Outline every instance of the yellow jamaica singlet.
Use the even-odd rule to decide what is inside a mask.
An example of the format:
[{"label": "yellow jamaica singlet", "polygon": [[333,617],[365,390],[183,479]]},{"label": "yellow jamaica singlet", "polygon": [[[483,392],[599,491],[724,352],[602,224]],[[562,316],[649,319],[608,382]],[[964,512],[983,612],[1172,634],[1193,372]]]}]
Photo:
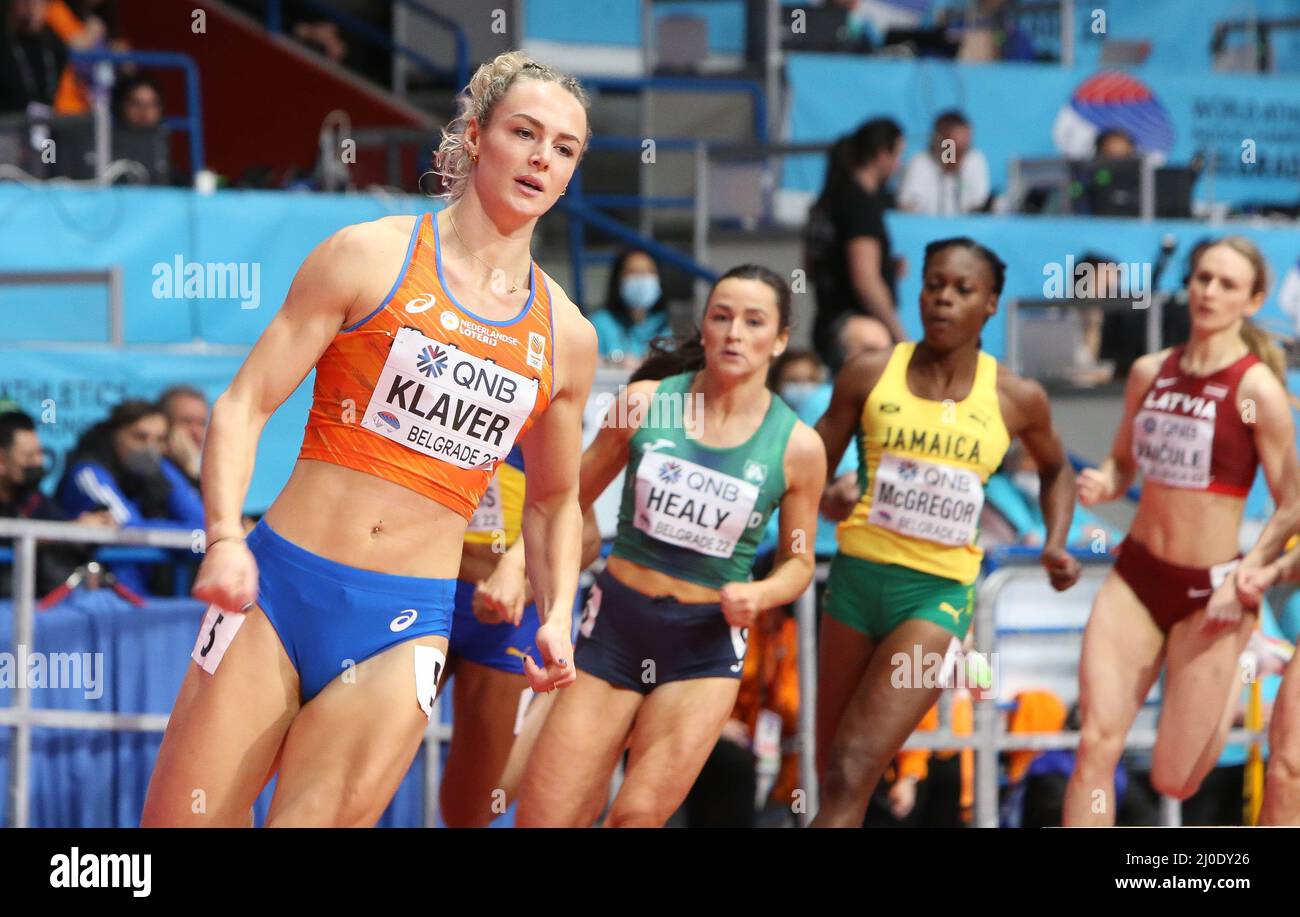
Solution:
[{"label": "yellow jamaica singlet", "polygon": [[976,542],[986,480],[1000,465],[1010,441],[997,398],[997,359],[980,351],[974,383],[966,399],[934,401],[912,395],[905,377],[916,344],[898,343],[864,406],[859,429],[859,483],[863,496],[837,531],[841,553],[877,563],[894,564],[964,583],[975,581],[983,554]]}]

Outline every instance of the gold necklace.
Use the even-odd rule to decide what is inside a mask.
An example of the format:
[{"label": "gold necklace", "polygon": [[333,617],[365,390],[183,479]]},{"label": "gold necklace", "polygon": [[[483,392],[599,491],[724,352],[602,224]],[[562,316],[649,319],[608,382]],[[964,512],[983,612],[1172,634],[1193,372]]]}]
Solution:
[{"label": "gold necklace", "polygon": [[[465,244],[450,213],[448,213],[448,219],[458,240],[464,249],[474,258],[481,263],[484,267],[488,268],[491,274],[495,274],[499,271],[504,275],[503,269],[495,268],[486,262]],[[515,294],[519,289],[517,284],[512,281],[508,294]]]}]

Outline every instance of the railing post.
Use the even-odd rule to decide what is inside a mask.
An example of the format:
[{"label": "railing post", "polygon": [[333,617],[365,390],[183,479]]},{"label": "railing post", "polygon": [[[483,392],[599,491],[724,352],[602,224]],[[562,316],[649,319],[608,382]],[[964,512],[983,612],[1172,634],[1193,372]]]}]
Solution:
[{"label": "railing post", "polygon": [[[694,145],[694,161],[695,191],[693,221],[693,248],[692,257],[697,264],[708,264],[709,206],[709,154],[707,142],[699,141]],[[705,293],[701,281],[697,278],[693,286],[695,314],[699,314],[702,310]]]},{"label": "railing post", "polygon": [[819,788],[816,764],[816,719],[815,712],[817,700],[817,632],[815,594],[816,583],[824,577],[820,563],[814,580],[796,601],[794,607],[798,637],[799,706],[798,714],[799,784],[805,791],[804,809],[799,818],[800,825],[806,827],[819,809]]},{"label": "railing post", "polygon": [[27,681],[26,653],[34,651],[34,623],[36,580],[36,539],[31,535],[22,535],[14,541],[13,583],[14,587],[14,654],[18,663],[15,684],[14,707],[18,715],[18,721],[14,728],[11,749],[10,776],[10,827],[28,827],[30,815],[30,777],[32,726],[29,717],[33,705],[30,686]]},{"label": "railing post", "polygon": [[[1000,687],[996,682],[992,685],[990,697],[973,698],[973,725],[975,736],[975,793],[973,822],[976,827],[996,828],[998,824],[998,751],[1001,730],[997,697]],[[996,600],[1010,577],[1010,570],[993,570],[978,588],[974,616],[975,650],[985,655],[995,673],[1000,669],[993,654],[996,650]]]}]

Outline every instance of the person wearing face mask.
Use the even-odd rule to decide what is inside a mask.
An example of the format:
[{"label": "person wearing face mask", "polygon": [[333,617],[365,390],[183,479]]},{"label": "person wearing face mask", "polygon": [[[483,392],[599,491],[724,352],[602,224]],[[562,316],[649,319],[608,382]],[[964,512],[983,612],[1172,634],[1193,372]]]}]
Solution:
[{"label": "person wearing face mask", "polygon": [[589,317],[597,332],[599,355],[604,361],[620,365],[636,364],[645,357],[652,339],[669,333],[670,327],[658,270],[653,258],[647,252],[627,248],[616,257],[611,270],[605,308]]},{"label": "person wearing face mask", "polygon": [[[179,468],[164,456],[169,423],[161,407],[147,400],[131,399],[116,406],[107,419],[93,426],[79,439],[67,461],[65,473],[57,488],[57,499],[66,513],[74,516],[89,511],[106,511],[117,524],[124,527],[162,527],[196,530],[204,527],[204,512],[197,492]],[[145,566],[134,564],[116,564],[112,570],[122,584],[140,594],[167,590],[167,571],[160,568],[154,574],[160,581],[153,584]]]},{"label": "person wearing face mask", "polygon": [[[94,511],[83,512],[74,520],[40,490],[40,484],[46,474],[46,457],[31,416],[19,410],[0,410],[0,518],[16,518],[52,521],[75,521],[82,524],[115,525],[108,513]],[[88,548],[68,543],[43,544],[37,554],[37,594],[42,597],[62,584],[77,567],[91,559]],[[0,568],[0,596],[12,596],[11,567]]]}]

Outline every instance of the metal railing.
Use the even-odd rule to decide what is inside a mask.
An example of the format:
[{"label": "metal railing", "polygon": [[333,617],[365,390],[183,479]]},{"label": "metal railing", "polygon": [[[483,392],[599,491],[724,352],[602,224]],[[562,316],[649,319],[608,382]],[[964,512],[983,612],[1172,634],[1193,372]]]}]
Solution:
[{"label": "metal railing", "polygon": [[[334,22],[354,35],[386,49],[392,53],[417,64],[438,78],[449,80],[457,91],[468,83],[470,58],[468,38],[462,26],[453,19],[414,0],[395,0],[398,6],[411,11],[433,25],[446,30],[452,35],[456,48],[456,58],[454,67],[446,67],[370,23],[321,0],[291,0]],[[283,8],[286,0],[267,0],[266,27],[269,32],[283,34]]]},{"label": "metal railing", "polygon": [[[193,551],[193,534],[185,530],[140,528],[114,529],[73,523],[0,518],[0,538],[13,540],[13,646],[34,647],[36,608],[36,554],[38,542],[73,542],[106,545],[124,545]],[[32,732],[37,728],[163,733],[170,717],[166,714],[127,714],[112,712],[45,709],[34,707],[26,677],[15,678],[13,705],[0,708],[0,728],[13,727],[14,734],[10,749],[9,794],[9,827],[28,827],[30,819]],[[450,740],[451,727],[440,723],[442,697],[438,697],[424,739],[425,825],[435,824],[442,743]]]},{"label": "metal railing", "polygon": [[[108,294],[107,308],[108,344],[120,348],[124,343],[124,302],[122,268],[116,265],[105,269],[33,271],[0,271],[0,286],[55,286],[81,284],[103,284]],[[28,347],[42,347],[54,342],[25,339],[21,342]]]},{"label": "metal railing", "polygon": [[[940,730],[913,733],[902,747],[909,749],[975,749],[975,790],[974,823],[977,827],[998,827],[999,752],[1077,748],[1079,732],[1006,733],[996,698],[975,700],[973,733],[954,733],[941,712]],[[192,533],[167,529],[111,529],[60,522],[0,519],[0,538],[14,538],[14,646],[34,646],[36,591],[36,553],[38,541],[73,542],[192,550]],[[0,709],[0,727],[13,727],[9,790],[11,827],[24,827],[29,824],[32,729],[39,728],[156,732],[165,730],[169,715],[35,709],[26,679],[18,678],[15,685],[13,706]],[[798,631],[798,664],[800,691],[797,743],[800,754],[800,783],[807,795],[799,821],[807,825],[819,808],[816,756],[815,712],[817,699],[817,616],[814,584],[825,581],[829,564],[818,563],[813,584],[793,603]],[[1042,576],[1037,549],[1011,547],[991,550],[986,558],[993,569],[978,586],[973,623],[975,649],[987,656],[997,649],[996,603],[1008,584],[1027,575]],[[449,741],[453,727],[442,723],[439,696],[423,740],[425,755],[423,774],[425,825],[436,824],[442,743]],[[1126,738],[1126,749],[1150,749],[1156,745],[1156,729],[1132,729]],[[1072,552],[1087,564],[1084,576],[1107,575],[1109,557],[1088,552]],[[1234,729],[1228,734],[1228,743],[1257,743],[1264,739],[1268,730]],[[1180,807],[1177,800],[1164,797],[1161,804],[1161,824],[1178,825]]]}]

